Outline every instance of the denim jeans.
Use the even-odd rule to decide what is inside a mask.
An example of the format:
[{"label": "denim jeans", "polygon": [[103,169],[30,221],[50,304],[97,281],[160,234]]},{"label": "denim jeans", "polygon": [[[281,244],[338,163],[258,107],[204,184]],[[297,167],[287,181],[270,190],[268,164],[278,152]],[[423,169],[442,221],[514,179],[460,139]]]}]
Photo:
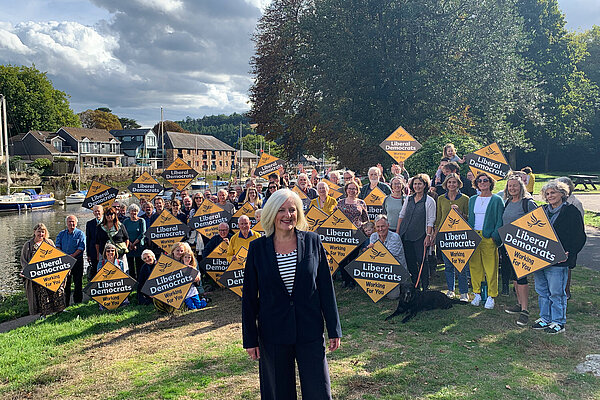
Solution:
[{"label": "denim jeans", "polygon": [[534,272],[535,285],[535,289],[538,294],[538,298],[540,311],[540,318],[547,323],[557,323],[563,326],[566,322],[567,297],[565,291],[566,284],[568,276],[568,266],[551,266]]},{"label": "denim jeans", "polygon": [[466,273],[468,269],[468,262],[467,264],[460,273],[458,271],[453,265],[447,257],[442,252],[442,256],[445,266],[445,274],[447,285],[447,289],[454,292],[455,288],[455,275],[459,276],[458,277],[458,282],[459,290],[460,294],[468,294],[468,288],[467,277]]}]

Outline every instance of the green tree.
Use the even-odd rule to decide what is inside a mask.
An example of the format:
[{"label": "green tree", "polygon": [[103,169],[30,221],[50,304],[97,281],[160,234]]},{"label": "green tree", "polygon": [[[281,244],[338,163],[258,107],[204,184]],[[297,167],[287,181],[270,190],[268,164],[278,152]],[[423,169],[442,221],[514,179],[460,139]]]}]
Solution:
[{"label": "green tree", "polygon": [[71,109],[67,94],[54,88],[46,73],[38,71],[34,66],[30,67],[24,66],[14,66],[9,64],[0,66],[0,93],[6,95],[7,110],[9,125],[9,134],[13,135],[33,130],[55,131],[64,126],[77,127],[81,126],[79,119]]},{"label": "green tree", "polygon": [[[177,132],[188,133],[190,132],[184,129],[176,122],[168,120],[162,122],[162,128],[164,132]],[[160,132],[161,127],[161,123],[160,122],[154,125],[153,129],[154,133],[159,134]]]},{"label": "green tree", "polygon": [[118,130],[122,129],[122,126],[120,122],[118,117],[109,111],[104,110],[111,110],[107,108],[93,110],[89,109],[78,114],[81,121],[83,127],[93,129],[91,128],[111,130],[115,129]]},{"label": "green tree", "polygon": [[386,158],[378,144],[400,125],[422,142],[443,132],[465,132],[485,142],[498,141],[505,150],[527,146],[523,124],[511,122],[510,117],[516,114],[523,120],[535,117],[538,93],[533,84],[527,79],[528,67],[519,55],[523,34],[513,1],[495,0],[483,3],[477,0],[454,2],[435,0],[382,1],[352,0],[325,0],[318,2],[295,0],[281,0],[272,2],[258,24],[256,36],[256,53],[252,61],[255,82],[251,89],[252,108],[249,115],[258,125],[257,132],[283,145],[289,158],[304,151],[333,154],[347,167],[362,170]]},{"label": "green tree", "polygon": [[123,117],[120,117],[119,120],[122,126],[122,129],[137,129],[141,127],[141,125],[137,123],[138,122],[134,119],[127,118]]},{"label": "green tree", "polygon": [[184,120],[180,121],[176,121],[182,128],[188,131],[211,135],[217,138],[227,144],[235,147],[239,137],[240,123],[242,127],[242,135],[247,135],[253,133],[253,131],[246,116],[238,113],[234,113],[230,115],[223,114],[206,116],[198,119],[193,119],[189,116]]},{"label": "green tree", "polygon": [[[244,149],[259,155],[261,149],[267,152],[271,155],[278,157],[284,157],[283,147],[272,141],[265,140],[264,136],[260,135],[250,134],[243,137],[242,141]],[[239,139],[235,144],[235,149],[239,148]]]}]

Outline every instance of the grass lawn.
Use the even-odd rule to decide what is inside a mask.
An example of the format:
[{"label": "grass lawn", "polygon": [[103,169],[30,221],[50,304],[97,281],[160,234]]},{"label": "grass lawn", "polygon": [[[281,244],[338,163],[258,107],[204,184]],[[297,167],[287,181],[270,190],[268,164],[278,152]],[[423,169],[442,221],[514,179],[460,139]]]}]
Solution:
[{"label": "grass lawn", "polygon": [[[347,290],[336,286],[343,332],[342,347],[329,355],[333,394],[335,399],[398,399],[411,398],[434,399],[554,399],[563,398],[600,399],[600,379],[589,375],[580,375],[573,372],[574,367],[589,354],[600,352],[600,297],[597,288],[600,273],[579,267],[573,271],[573,298],[569,303],[567,333],[553,336],[517,327],[514,316],[504,313],[504,307],[514,304],[514,297],[498,297],[496,309],[487,310],[469,305],[457,305],[451,309],[422,313],[406,324],[400,324],[400,317],[388,322],[382,321],[395,307],[395,302],[384,299],[375,305],[361,289]],[[258,399],[258,364],[249,360],[241,346],[240,301],[232,292],[220,291],[213,294],[214,302],[206,309],[173,316],[161,316],[150,307],[128,306],[116,312],[101,312],[95,303],[73,306],[66,312],[0,335],[0,397],[10,399],[32,398],[147,399]],[[443,289],[443,271],[439,270],[432,282],[436,289]],[[536,296],[532,289],[530,312],[533,318],[537,312]]]},{"label": "grass lawn", "polygon": [[[600,172],[588,172],[584,173],[578,172],[552,172],[551,174],[537,173],[535,175],[536,180],[534,186],[534,194],[540,194],[542,188],[544,184],[550,180],[560,177],[567,176],[574,174],[596,175],[600,175]],[[600,190],[594,190],[592,189],[584,190],[582,185],[578,185],[575,191],[575,195],[582,193],[600,193]],[[505,189],[506,180],[502,180],[495,183],[494,193]]]},{"label": "grass lawn", "polygon": [[584,221],[585,225],[594,226],[592,227],[600,228],[600,213],[588,210],[585,211]]}]

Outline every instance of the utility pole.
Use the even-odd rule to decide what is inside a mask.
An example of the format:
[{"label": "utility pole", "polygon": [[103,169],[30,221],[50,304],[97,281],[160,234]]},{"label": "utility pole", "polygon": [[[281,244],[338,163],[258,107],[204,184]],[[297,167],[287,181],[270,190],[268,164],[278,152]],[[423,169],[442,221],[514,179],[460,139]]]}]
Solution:
[{"label": "utility pole", "polygon": [[9,160],[9,154],[8,135],[7,122],[6,103],[6,99],[4,95],[0,95],[1,99],[2,119],[2,131],[3,135],[2,135],[4,147],[4,154],[6,166],[7,182],[7,194],[10,194],[10,186],[12,182],[10,175]]},{"label": "utility pole", "polygon": [[163,114],[163,109],[162,105],[160,109],[161,113],[160,127],[159,129],[161,137],[162,147],[162,152],[161,150],[162,156],[162,168],[164,172],[165,166],[165,160],[166,156],[165,153],[164,134]]}]

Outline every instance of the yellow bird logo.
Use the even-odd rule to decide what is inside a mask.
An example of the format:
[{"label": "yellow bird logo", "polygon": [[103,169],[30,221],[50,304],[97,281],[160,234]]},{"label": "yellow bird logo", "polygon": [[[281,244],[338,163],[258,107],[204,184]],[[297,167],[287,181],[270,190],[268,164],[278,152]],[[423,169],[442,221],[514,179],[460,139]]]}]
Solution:
[{"label": "yellow bird logo", "polygon": [[246,257],[241,257],[241,256],[236,259],[238,260],[240,264],[244,264],[246,261]]},{"label": "yellow bird logo", "polygon": [[460,222],[460,219],[455,219],[451,217],[449,217],[448,220],[448,227],[451,228],[456,225]]},{"label": "yellow bird logo", "polygon": [[160,222],[163,223],[167,222],[169,219],[169,215],[161,215],[160,218]]},{"label": "yellow bird logo", "polygon": [[333,216],[332,219],[333,217],[332,221],[332,225],[336,226],[337,225],[343,223],[343,218],[338,218],[340,217]]},{"label": "yellow bird logo", "polygon": [[313,227],[320,225],[321,223],[325,221],[325,218],[321,219],[316,218],[312,218],[308,216],[306,216],[307,221],[308,221],[310,226]]},{"label": "yellow bird logo", "polygon": [[157,266],[159,272],[163,272],[168,268],[172,266],[172,262],[159,262]]},{"label": "yellow bird logo", "polygon": [[105,279],[107,279],[116,273],[116,270],[112,269],[114,270],[108,270],[104,272],[103,277]]},{"label": "yellow bird logo", "polygon": [[51,255],[52,253],[52,249],[43,250],[45,249],[40,249],[40,256],[41,258],[45,258],[47,255]]},{"label": "yellow bird logo", "polygon": [[225,248],[218,248],[218,250],[217,255],[221,256],[226,254],[227,253],[227,249]]},{"label": "yellow bird logo", "polygon": [[212,207],[208,204],[201,206],[201,213],[205,213],[209,211],[211,208]]},{"label": "yellow bird logo", "polygon": [[547,224],[538,219],[532,213],[530,220],[531,221],[527,221],[527,225],[531,228],[535,226],[543,227]]},{"label": "yellow bird logo", "polygon": [[370,194],[369,199],[372,202],[377,202],[381,201],[381,197],[377,195],[373,194]]},{"label": "yellow bird logo", "polygon": [[379,251],[374,248],[371,248],[371,251],[370,258],[373,259],[380,257],[383,257],[387,254],[384,252]]},{"label": "yellow bird logo", "polygon": [[499,153],[492,149],[491,146],[487,148],[485,154],[489,156],[496,155],[500,154]]}]

